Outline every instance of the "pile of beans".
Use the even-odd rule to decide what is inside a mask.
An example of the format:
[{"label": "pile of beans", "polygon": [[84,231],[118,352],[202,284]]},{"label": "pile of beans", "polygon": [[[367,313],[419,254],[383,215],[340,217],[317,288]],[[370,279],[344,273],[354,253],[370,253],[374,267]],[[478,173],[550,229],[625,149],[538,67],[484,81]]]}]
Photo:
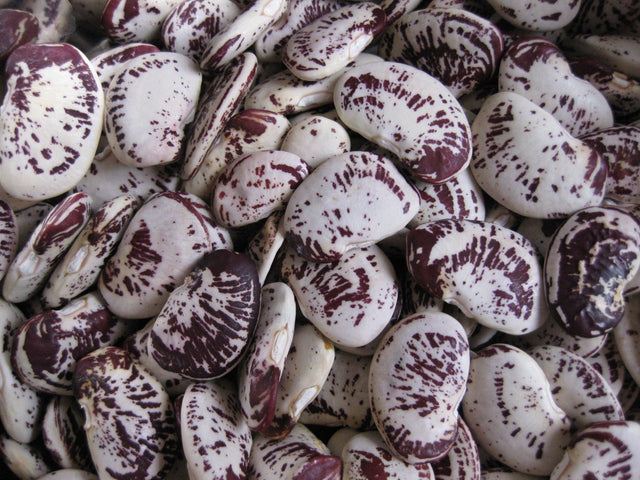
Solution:
[{"label": "pile of beans", "polygon": [[636,0],[250,0],[0,0],[1,115],[0,119],[0,458],[16,478],[51,480],[287,480],[427,479],[432,480],[629,480],[640,477],[640,11]]}]

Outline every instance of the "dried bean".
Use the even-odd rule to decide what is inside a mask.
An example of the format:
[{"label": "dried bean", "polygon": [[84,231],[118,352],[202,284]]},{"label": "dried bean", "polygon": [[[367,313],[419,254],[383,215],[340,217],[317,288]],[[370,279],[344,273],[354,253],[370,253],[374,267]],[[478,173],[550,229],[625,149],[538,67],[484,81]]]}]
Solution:
[{"label": "dried bean", "polygon": [[467,166],[471,158],[471,131],[467,120],[459,104],[453,96],[439,81],[417,68],[395,62],[375,62],[350,69],[337,81],[334,92],[334,103],[340,119],[351,129],[380,146],[394,153],[415,179],[431,183],[442,183],[453,177]]},{"label": "dried bean", "polygon": [[281,149],[298,155],[308,164],[311,169],[315,168],[324,161],[334,156],[349,152],[351,148],[351,141],[348,132],[342,125],[335,121],[320,115],[311,115],[292,126],[282,140]]},{"label": "dried bean", "polygon": [[290,126],[289,120],[283,115],[265,110],[248,109],[240,112],[229,119],[219,137],[211,147],[193,176],[184,182],[182,186],[186,192],[196,195],[206,201],[210,201],[211,191],[216,178],[226,165],[238,157],[265,150],[278,150],[283,137]]},{"label": "dried bean", "polygon": [[285,11],[289,0],[256,0],[251,2],[250,6],[240,14],[224,28],[214,35],[208,43],[203,53],[200,64],[203,69],[210,71],[225,65],[250,47],[264,31],[276,22]]},{"label": "dried bean", "polygon": [[294,294],[287,285],[280,282],[264,285],[261,292],[261,306],[258,324],[253,340],[239,371],[239,397],[242,413],[252,431],[262,431],[274,420],[278,389],[286,357],[292,343],[295,324],[296,306]]},{"label": "dried bean", "polygon": [[201,73],[195,62],[181,54],[166,52],[157,52],[140,55],[126,62],[114,77],[106,93],[105,130],[111,150],[121,163],[134,167],[143,167],[163,164],[177,161],[182,156],[182,144],[185,137],[184,126],[192,121],[200,91]]},{"label": "dried bean", "polygon": [[340,457],[331,455],[328,449],[314,434],[301,424],[297,424],[286,438],[278,439],[270,439],[261,435],[255,436],[251,452],[248,479],[253,480],[269,480],[275,478],[282,480],[300,480],[307,478],[326,480],[340,480],[342,463]]},{"label": "dried bean", "polygon": [[4,430],[13,440],[23,443],[30,443],[40,435],[42,418],[45,412],[46,400],[44,396],[21,381],[14,371],[11,365],[10,351],[13,340],[13,332],[25,321],[25,317],[17,307],[0,298],[0,344],[2,348],[0,355],[0,420]]},{"label": "dried bean", "polygon": [[572,420],[577,429],[599,421],[615,421],[624,420],[624,414],[616,396],[606,380],[584,359],[559,347],[547,346],[539,346],[531,350],[530,354],[542,369],[550,383],[552,394],[557,404]]},{"label": "dried bean", "polygon": [[406,317],[388,331],[375,352],[370,368],[369,392],[373,417],[380,433],[393,453],[407,463],[416,464],[438,460],[447,454],[455,441],[458,422],[458,407],[465,392],[469,365],[469,345],[462,326],[453,318],[443,313],[429,312]]},{"label": "dried bean", "polygon": [[0,199],[0,281],[3,278],[17,251],[18,243],[18,227],[15,214],[8,204]]},{"label": "dried bean", "polygon": [[302,414],[300,420],[303,424],[333,426],[348,426],[354,429],[367,429],[373,427],[369,397],[369,369],[371,362],[371,357],[354,355],[336,349],[333,365],[326,381],[315,399],[310,403]]},{"label": "dried bean", "polygon": [[369,480],[375,478],[383,478],[391,480],[422,480],[436,480],[431,464],[425,463],[414,465],[408,464],[393,454],[378,432],[373,431],[356,434],[345,444],[342,450],[343,468],[343,480]]},{"label": "dried bean", "polygon": [[612,330],[624,312],[622,293],[626,285],[634,276],[640,265],[640,227],[634,217],[624,211],[609,207],[592,207],[577,212],[566,221],[555,234],[546,257],[544,270],[546,292],[549,305],[563,327],[571,334],[586,337],[599,336]]},{"label": "dried bean", "polygon": [[106,94],[113,79],[129,60],[131,60],[141,55],[149,53],[159,52],[159,48],[154,45],[146,43],[128,43],[130,44],[121,45],[111,48],[90,59],[95,69],[103,89]]},{"label": "dried bean", "polygon": [[179,2],[163,22],[161,34],[163,43],[167,50],[188,56],[194,60],[199,61],[211,38],[221,30],[229,25],[240,13],[240,8],[231,0],[189,0]]},{"label": "dried bean", "polygon": [[618,421],[620,422],[604,422],[592,424],[579,431],[573,438],[563,458],[550,475],[550,480],[576,480],[586,478],[633,478],[633,474],[640,468],[640,453],[637,439],[640,434],[640,424],[636,422]]},{"label": "dried bean", "polygon": [[458,307],[468,316],[487,326],[511,334],[523,334],[536,330],[547,320],[548,314],[544,300],[542,270],[533,247],[525,238],[510,230],[493,224],[461,220],[439,220],[416,227],[409,232],[407,239],[407,264],[416,281],[432,295]]},{"label": "dried bean", "polygon": [[336,156],[322,163],[295,190],[287,206],[283,220],[283,227],[286,235],[301,255],[314,262],[330,262],[340,259],[349,249],[367,246],[395,233],[407,224],[417,211],[419,204],[418,195],[388,158],[365,152],[352,152]]},{"label": "dried bean", "polygon": [[0,433],[0,456],[4,461],[9,470],[15,474],[21,480],[35,480],[52,471],[54,467],[46,456],[42,448],[35,444],[26,444],[18,442],[8,437],[4,433]]},{"label": "dried bean", "polygon": [[266,218],[274,212],[283,209],[293,192],[309,173],[309,167],[305,161],[296,154],[280,150],[264,150],[245,155],[236,159],[225,167],[216,178],[211,195],[212,210],[218,223],[226,227],[235,228],[255,223]]},{"label": "dried bean", "polygon": [[100,138],[104,109],[104,95],[94,68],[82,52],[68,44],[35,44],[18,47],[6,61],[7,93],[0,114],[0,154],[3,160],[0,164],[0,184],[10,195],[20,199],[40,200],[54,197],[64,193],[78,183],[89,167]]},{"label": "dried bean", "polygon": [[284,363],[284,368],[278,390],[273,421],[259,432],[269,438],[282,438],[288,436],[296,426],[303,411],[312,400],[317,396],[325,382],[335,358],[335,350],[333,345],[319,332],[310,323],[296,327],[289,351]]},{"label": "dried bean", "polygon": [[10,54],[14,50],[19,46],[33,42],[37,37],[39,30],[39,21],[34,15],[28,12],[19,10],[6,8],[0,10],[0,62],[3,62]]},{"label": "dried bean", "polygon": [[194,176],[197,170],[204,161],[208,152],[234,112],[248,92],[255,75],[257,67],[257,60],[254,54],[249,52],[237,57],[218,72],[207,88],[199,102],[198,107],[189,138],[186,145],[185,160],[182,166],[181,176],[182,180],[188,180]]},{"label": "dried bean", "polygon": [[416,10],[401,17],[393,26],[386,30],[380,42],[379,53],[386,60],[405,63],[421,69],[438,79],[447,87],[456,98],[474,91],[478,85],[485,83],[496,73],[503,48],[502,33],[493,23],[465,10],[454,8],[435,8],[431,6],[426,9]]},{"label": "dried bean", "polygon": [[308,81],[314,81],[331,76],[345,67],[361,53],[386,26],[386,16],[383,9],[372,2],[357,2],[343,7],[323,15],[294,33],[287,42],[282,55],[282,61],[289,70],[300,79]]},{"label": "dried bean", "polygon": [[47,278],[89,220],[91,213],[92,200],[84,193],[76,193],[70,195],[57,204],[38,225],[29,238],[27,242],[12,262],[5,276],[2,293],[3,297],[7,300],[15,302],[22,302],[34,296],[46,283]]},{"label": "dried bean", "polygon": [[467,391],[462,402],[462,413],[478,444],[493,457],[517,471],[534,475],[549,475],[560,460],[570,440],[571,422],[565,412],[558,407],[553,398],[550,385],[544,373],[532,357],[515,347],[505,344],[494,344],[479,351],[471,361]]},{"label": "dried bean", "polygon": [[11,352],[12,365],[19,377],[33,388],[46,393],[61,395],[72,395],[72,377],[78,361],[87,354],[101,347],[114,344],[129,333],[130,327],[127,323],[112,316],[97,293],[91,293],[78,298],[60,310],[48,310],[27,320],[14,331]]},{"label": "dried bean", "polygon": [[577,137],[613,126],[613,113],[605,97],[590,83],[573,75],[568,62],[560,49],[550,41],[538,38],[522,38],[512,43],[505,51],[500,63],[498,82],[500,91],[509,91],[523,96],[553,115],[572,136]]},{"label": "dried bean", "polygon": [[107,0],[104,6],[101,17],[102,26],[108,36],[113,42],[121,44],[136,42],[153,42],[160,37],[162,23],[169,14],[180,2],[179,0],[136,0],[132,2],[128,0]]},{"label": "dried bean", "polygon": [[567,216],[582,208],[598,205],[603,199],[607,173],[606,163],[594,147],[571,136],[553,116],[524,97],[512,92],[501,92],[490,97],[485,101],[472,126],[474,150],[471,171],[481,187],[498,202],[518,214],[535,218],[555,218]]},{"label": "dried bean", "polygon": [[42,421],[42,433],[43,443],[50,455],[61,468],[70,469],[80,469],[92,471],[93,467],[83,426],[84,418],[81,408],[73,397],[65,396],[53,396],[47,405],[45,414]]},{"label": "dried bean", "polygon": [[51,308],[59,307],[86,291],[96,282],[107,259],[114,251],[138,205],[135,197],[131,195],[124,195],[115,198],[102,206],[91,218],[80,233],[50,276],[41,294],[41,298],[44,306]]},{"label": "dried bean", "polygon": [[219,380],[215,382],[191,384],[186,390],[180,411],[182,444],[190,480],[246,478],[252,442],[251,432],[241,413],[235,384],[227,380]]},{"label": "dried bean", "polygon": [[[127,228],[116,252],[108,261],[101,273],[98,285],[100,292],[113,313],[124,318],[148,318],[158,314],[172,290],[179,285],[204,255],[216,249],[231,247],[232,243],[228,232],[215,224],[207,205],[195,196],[178,192],[166,192],[152,196],[136,213]],[[166,234],[167,232],[189,232],[188,239]]]},{"label": "dried bean", "polygon": [[246,255],[221,248],[205,256],[185,279],[183,283],[170,294],[155,320],[148,339],[148,353],[162,368],[194,380],[210,380],[227,374],[240,360],[247,349],[258,319],[260,308],[260,287],[256,267]]},{"label": "dried bean", "polygon": [[93,462],[101,479],[120,479],[124,478],[149,479],[161,479],[174,463],[178,447],[174,411],[168,395],[162,386],[149,371],[133,360],[125,351],[115,347],[105,347],[95,351],[81,359],[78,363],[73,376],[74,395],[83,409],[85,416],[85,429]]},{"label": "dried bean", "polygon": [[280,61],[284,47],[289,39],[293,34],[318,18],[339,8],[342,4],[337,0],[289,0],[287,8],[285,12],[276,23],[273,24],[262,33],[255,42],[254,49],[258,58],[262,62],[276,62]]}]

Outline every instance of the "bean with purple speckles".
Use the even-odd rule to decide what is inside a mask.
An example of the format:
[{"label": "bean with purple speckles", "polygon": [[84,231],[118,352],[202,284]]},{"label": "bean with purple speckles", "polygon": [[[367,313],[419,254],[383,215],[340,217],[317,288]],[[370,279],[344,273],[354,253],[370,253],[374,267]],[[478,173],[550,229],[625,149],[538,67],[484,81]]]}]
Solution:
[{"label": "bean with purple speckles", "polygon": [[92,460],[101,479],[111,479],[134,478],[142,480],[160,480],[173,465],[178,451],[178,443],[173,406],[166,391],[147,369],[133,360],[125,351],[115,347],[103,347],[82,358],[78,363],[73,376],[74,395],[84,411],[86,433]]},{"label": "bean with purple speckles", "polygon": [[546,292],[549,305],[563,327],[571,334],[587,337],[599,336],[612,330],[621,318],[624,311],[622,295],[626,285],[633,277],[640,266],[640,226],[634,217],[622,210],[610,207],[591,207],[575,213],[557,230],[547,253],[544,270]]},{"label": "bean with purple speckles", "polygon": [[369,380],[369,393],[374,421],[385,442],[394,454],[407,463],[416,464],[435,461],[445,456],[452,447],[456,437],[458,421],[458,407],[466,391],[470,352],[466,335],[461,325],[452,316],[437,312],[425,312],[406,317],[388,331],[380,343],[372,359]]},{"label": "bean with purple speckles", "polygon": [[548,380],[534,359],[523,351],[506,344],[494,344],[480,350],[471,361],[467,391],[462,402],[462,413],[480,447],[501,462],[520,472],[535,475],[549,475],[561,458],[571,438],[571,421],[564,411],[555,403]]}]

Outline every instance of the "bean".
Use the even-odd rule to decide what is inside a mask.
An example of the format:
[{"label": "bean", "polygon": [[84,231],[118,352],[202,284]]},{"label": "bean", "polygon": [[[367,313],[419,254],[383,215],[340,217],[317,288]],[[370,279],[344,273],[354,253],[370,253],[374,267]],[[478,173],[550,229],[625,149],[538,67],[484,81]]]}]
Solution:
[{"label": "bean", "polygon": [[[172,480],[188,478],[285,479],[425,478],[447,480],[610,478],[627,480],[635,475],[634,439],[638,428],[637,304],[639,220],[636,166],[638,18],[634,2],[597,0],[511,3],[504,0],[383,0],[375,3],[303,0],[134,0],[0,0],[0,14],[28,20],[24,31],[0,27],[0,62],[6,62],[0,111],[0,275],[4,275],[0,317],[3,351],[0,357],[0,418],[6,435],[0,438],[3,461],[21,478],[96,478]],[[71,311],[91,297],[121,333],[93,332],[86,315]]]}]

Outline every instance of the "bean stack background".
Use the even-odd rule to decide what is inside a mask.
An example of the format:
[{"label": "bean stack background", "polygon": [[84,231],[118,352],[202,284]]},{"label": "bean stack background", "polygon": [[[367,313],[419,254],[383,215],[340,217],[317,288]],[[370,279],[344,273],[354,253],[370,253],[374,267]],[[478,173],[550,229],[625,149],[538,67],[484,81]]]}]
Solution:
[{"label": "bean stack background", "polygon": [[22,479],[330,479],[415,478],[444,480],[634,478],[640,475],[640,209],[640,11],[635,0],[382,0],[378,2],[329,0],[0,0],[0,254],[0,379],[0,456],[13,476]]}]

